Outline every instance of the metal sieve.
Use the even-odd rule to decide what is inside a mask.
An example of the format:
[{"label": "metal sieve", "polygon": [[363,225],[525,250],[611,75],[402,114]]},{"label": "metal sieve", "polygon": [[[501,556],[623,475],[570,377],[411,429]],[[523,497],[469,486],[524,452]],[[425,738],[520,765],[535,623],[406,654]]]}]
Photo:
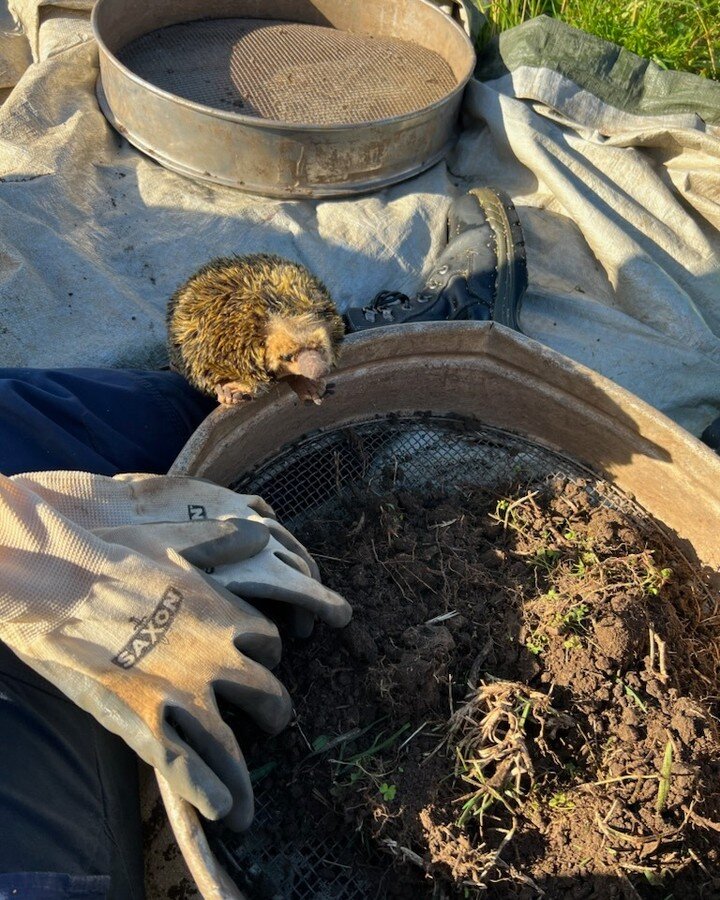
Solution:
[{"label": "metal sieve", "polygon": [[[258,494],[270,503],[281,520],[290,528],[297,528],[309,520],[328,517],[340,521],[344,502],[361,493],[402,489],[420,491],[428,487],[451,494],[466,485],[499,492],[518,484],[532,488],[557,475],[570,479],[598,477],[587,466],[506,430],[493,428],[467,418],[418,414],[404,417],[390,416],[316,433],[279,450],[277,455],[253,472],[246,474],[231,486],[239,492]],[[276,826],[282,822],[287,796],[277,796],[261,782],[255,789],[257,809],[253,828],[242,837],[223,831],[210,843],[250,900],[268,900],[271,896],[291,900],[366,900],[377,895],[377,889],[364,872],[371,867],[389,874],[393,863],[389,856],[369,852],[352,826],[336,827],[332,840],[319,840],[316,835],[325,831],[314,822],[305,838],[279,839]],[[600,502],[640,521],[647,518],[641,509],[600,478],[603,490],[593,496]]]},{"label": "metal sieve", "polygon": [[376,189],[422,171],[444,155],[455,137],[459,103],[475,62],[471,41],[453,20],[428,0],[280,0],[272,4],[258,0],[161,0],[150,5],[139,0],[98,0],[93,12],[93,26],[100,52],[99,101],[108,119],[134,145],[168,167],[188,175],[272,196],[330,196]]},{"label": "metal sieve", "polygon": [[[286,525],[297,528],[308,515],[318,516],[334,508],[359,487],[380,491],[393,486],[420,489],[426,484],[449,488],[467,481],[492,488],[514,480],[534,482],[559,473],[573,479],[598,473],[603,482],[602,501],[635,518],[651,518],[709,577],[720,568],[720,552],[716,538],[720,525],[720,461],[708,448],[637,398],[601,376],[512,331],[490,323],[461,322],[391,327],[347,340],[335,382],[335,394],[319,407],[304,408],[286,387],[278,387],[262,400],[234,409],[218,409],[201,425],[172,466],[171,473],[201,476],[240,490],[258,492],[271,502]],[[352,835],[338,833],[334,846],[317,847],[312,840],[272,843],[267,827],[282,814],[283,798],[273,797],[260,780],[256,787],[257,817],[249,832],[233,841],[201,827],[195,812],[160,780],[163,801],[183,855],[204,896],[238,898],[243,888],[251,898],[257,896],[254,879],[262,877],[277,897],[295,899],[369,900],[373,895],[357,863],[360,856]]]}]

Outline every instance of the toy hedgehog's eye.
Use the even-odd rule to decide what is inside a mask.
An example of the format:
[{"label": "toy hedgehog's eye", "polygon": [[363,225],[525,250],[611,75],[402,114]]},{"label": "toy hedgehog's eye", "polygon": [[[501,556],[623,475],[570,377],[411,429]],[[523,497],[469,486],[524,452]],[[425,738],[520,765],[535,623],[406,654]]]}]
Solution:
[{"label": "toy hedgehog's eye", "polygon": [[289,362],[293,360],[294,356],[295,355],[291,353],[289,354],[285,354],[281,356],[281,360],[285,362]]}]

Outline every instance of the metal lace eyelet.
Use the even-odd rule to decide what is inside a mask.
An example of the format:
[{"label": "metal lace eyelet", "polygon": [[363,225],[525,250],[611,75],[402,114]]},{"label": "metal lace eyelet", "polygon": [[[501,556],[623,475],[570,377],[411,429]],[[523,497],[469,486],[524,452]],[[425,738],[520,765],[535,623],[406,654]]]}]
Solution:
[{"label": "metal lace eyelet", "polygon": [[444,265],[439,268],[438,272],[440,275],[444,275],[448,272],[449,268],[449,266],[448,265]]}]

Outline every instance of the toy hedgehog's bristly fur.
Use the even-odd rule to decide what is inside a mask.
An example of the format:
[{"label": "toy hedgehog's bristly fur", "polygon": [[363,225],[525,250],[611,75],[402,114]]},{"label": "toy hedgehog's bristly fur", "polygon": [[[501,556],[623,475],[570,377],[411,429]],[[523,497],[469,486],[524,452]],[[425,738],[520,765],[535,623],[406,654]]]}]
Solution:
[{"label": "toy hedgehog's bristly fur", "polygon": [[[203,267],[175,292],[168,306],[167,322],[171,365],[201,391],[218,396],[220,402],[235,402],[258,395],[273,381],[287,377],[300,395],[299,385],[324,385],[322,378],[336,363],[344,331],[343,323],[324,285],[302,266],[273,255],[257,254],[215,259]],[[307,396],[319,403],[319,395],[311,390]]]}]

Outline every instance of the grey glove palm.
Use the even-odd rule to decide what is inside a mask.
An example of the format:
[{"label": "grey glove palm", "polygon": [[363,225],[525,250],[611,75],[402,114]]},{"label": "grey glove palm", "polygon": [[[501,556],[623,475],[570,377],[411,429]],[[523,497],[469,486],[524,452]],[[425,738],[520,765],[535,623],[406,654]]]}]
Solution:
[{"label": "grey glove palm", "polygon": [[304,637],[310,633],[315,615],[334,627],[346,625],[351,616],[351,609],[343,598],[322,586],[317,565],[302,544],[275,519],[272,509],[258,496],[239,494],[208,481],[192,477],[131,474],[110,477],[72,472],[47,472],[16,476],[12,479],[25,485],[75,522],[118,543],[140,550],[145,536],[158,535],[158,539],[181,554],[187,547],[185,535],[193,532],[174,528],[173,524],[240,518],[263,523],[271,534],[267,547],[240,570],[232,566],[216,567],[211,576],[234,593],[247,598],[280,601],[292,607],[296,633]]}]

